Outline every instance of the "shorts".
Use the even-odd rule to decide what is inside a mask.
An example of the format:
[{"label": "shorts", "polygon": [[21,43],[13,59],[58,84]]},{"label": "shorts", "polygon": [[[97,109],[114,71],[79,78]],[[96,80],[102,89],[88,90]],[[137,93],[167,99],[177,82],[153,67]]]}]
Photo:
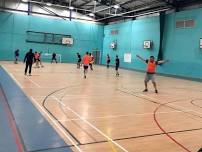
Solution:
[{"label": "shorts", "polygon": [[149,82],[151,80],[153,82],[155,82],[155,74],[151,74],[147,73],[145,77],[145,82]]},{"label": "shorts", "polygon": [[84,70],[87,70],[88,69],[88,65],[84,65]]},{"label": "shorts", "polygon": [[119,66],[115,66],[115,67],[116,72],[119,68]]},{"label": "shorts", "polygon": [[79,64],[81,61],[81,59],[79,59],[78,62]]}]

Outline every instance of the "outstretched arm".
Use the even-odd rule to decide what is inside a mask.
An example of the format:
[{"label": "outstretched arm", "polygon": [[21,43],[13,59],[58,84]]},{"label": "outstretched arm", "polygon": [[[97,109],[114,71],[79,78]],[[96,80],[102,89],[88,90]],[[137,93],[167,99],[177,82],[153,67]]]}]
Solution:
[{"label": "outstretched arm", "polygon": [[145,62],[146,62],[146,60],[140,56],[139,55],[135,55],[138,56],[136,57]]},{"label": "outstretched arm", "polygon": [[163,64],[167,62],[169,62],[169,60],[161,60],[157,62],[159,63],[157,64]]}]

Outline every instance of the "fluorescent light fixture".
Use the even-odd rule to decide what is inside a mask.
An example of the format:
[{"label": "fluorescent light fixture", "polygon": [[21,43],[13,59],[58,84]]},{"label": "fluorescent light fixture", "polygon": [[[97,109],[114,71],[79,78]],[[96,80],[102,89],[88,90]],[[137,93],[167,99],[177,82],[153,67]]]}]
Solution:
[{"label": "fluorescent light fixture", "polygon": [[89,16],[94,17],[96,15],[94,13],[90,13]]},{"label": "fluorescent light fixture", "polygon": [[28,2],[30,0],[22,0],[22,2]]},{"label": "fluorescent light fixture", "polygon": [[49,3],[46,3],[47,6],[51,6],[53,4]]},{"label": "fluorescent light fixture", "polygon": [[121,6],[117,5],[112,6],[116,9],[121,8],[119,7]]},{"label": "fluorescent light fixture", "polygon": [[69,8],[70,10],[74,10],[74,7],[70,6]]}]

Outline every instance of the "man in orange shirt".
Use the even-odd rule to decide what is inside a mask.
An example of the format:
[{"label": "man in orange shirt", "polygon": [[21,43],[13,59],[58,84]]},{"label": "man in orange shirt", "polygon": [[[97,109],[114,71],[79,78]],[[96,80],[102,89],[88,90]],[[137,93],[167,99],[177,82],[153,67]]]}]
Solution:
[{"label": "man in orange shirt", "polygon": [[88,67],[91,61],[91,57],[90,57],[88,52],[87,51],[85,56],[84,54],[83,61],[84,73],[84,77],[86,80],[86,76],[88,69]]},{"label": "man in orange shirt", "polygon": [[143,61],[147,64],[147,72],[145,78],[145,82],[144,80],[145,84],[145,90],[142,92],[148,92],[148,90],[147,83],[151,80],[155,89],[155,93],[158,93],[156,82],[155,80],[156,66],[162,64],[166,62],[168,62],[168,60],[164,61],[164,60],[159,61],[155,61],[155,60],[154,56],[150,56],[150,57],[151,58],[146,60],[138,55],[137,56],[138,58]]}]

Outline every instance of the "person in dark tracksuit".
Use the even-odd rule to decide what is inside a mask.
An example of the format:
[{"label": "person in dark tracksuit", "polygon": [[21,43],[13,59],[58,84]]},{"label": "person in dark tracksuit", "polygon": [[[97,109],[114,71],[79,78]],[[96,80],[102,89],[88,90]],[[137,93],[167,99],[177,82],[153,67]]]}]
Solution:
[{"label": "person in dark tracksuit", "polygon": [[115,65],[116,75],[117,76],[119,76],[119,71],[120,61],[118,55],[116,55]]},{"label": "person in dark tracksuit", "polygon": [[29,52],[27,52],[24,59],[24,63],[26,63],[25,69],[25,73],[23,74],[27,75],[27,71],[29,67],[29,74],[31,77],[32,66],[34,59],[34,52],[33,54],[32,49],[30,49]]}]

